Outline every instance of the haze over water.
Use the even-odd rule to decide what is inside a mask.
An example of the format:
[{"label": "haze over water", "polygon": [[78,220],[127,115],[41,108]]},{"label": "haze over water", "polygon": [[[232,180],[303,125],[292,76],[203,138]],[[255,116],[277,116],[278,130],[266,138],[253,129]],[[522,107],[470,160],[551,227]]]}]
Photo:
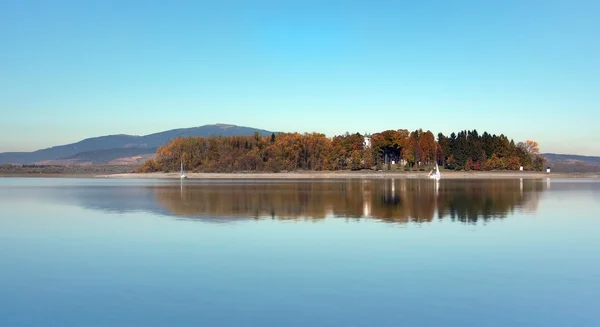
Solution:
[{"label": "haze over water", "polygon": [[600,326],[600,297],[597,286],[600,282],[599,243],[600,182],[593,180],[415,180],[295,181],[199,181],[3,178],[0,183],[0,326],[455,326]]}]

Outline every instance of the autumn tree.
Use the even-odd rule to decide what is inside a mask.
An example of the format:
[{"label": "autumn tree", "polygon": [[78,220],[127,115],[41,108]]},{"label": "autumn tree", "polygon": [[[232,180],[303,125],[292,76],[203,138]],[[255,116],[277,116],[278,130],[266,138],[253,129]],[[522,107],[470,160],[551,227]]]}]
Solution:
[{"label": "autumn tree", "polygon": [[543,158],[540,154],[539,146],[537,142],[532,140],[528,140],[525,142],[519,142],[516,147],[516,151],[517,155],[521,158],[521,162],[525,165],[526,169],[543,170],[545,162],[545,158]]},{"label": "autumn tree", "polygon": [[539,154],[539,146],[537,142],[532,140],[528,140],[525,142],[520,142],[518,146],[522,148],[527,154],[533,157],[534,156]]},{"label": "autumn tree", "polygon": [[409,134],[407,130],[387,130],[380,133],[373,134],[371,138],[371,151],[374,164],[379,167],[393,160],[397,162],[401,159],[402,150],[406,147]]},{"label": "autumn tree", "polygon": [[509,158],[508,159],[506,162],[506,169],[511,170],[518,170],[520,167],[521,163],[520,158],[516,156],[513,156]]},{"label": "autumn tree", "polygon": [[419,129],[409,133],[406,129],[384,131],[371,135],[371,147],[365,147],[365,137],[358,133],[352,134],[348,133],[330,138],[321,133],[280,133],[263,136],[258,133],[248,136],[180,137],[157,149],[155,157],[144,164],[138,171],[143,172],[168,171],[178,171],[182,161],[188,171],[201,172],[264,171],[325,170],[346,170],[371,169],[374,165],[379,169],[384,164],[389,164],[402,158],[412,166],[437,162],[444,165],[449,169],[465,170],[494,169],[517,169],[521,164],[527,169],[542,170],[546,161],[540,154],[537,142],[529,140],[515,145],[514,141],[503,135],[497,136],[485,132],[480,136],[476,130],[468,130],[452,133],[447,137],[439,132],[437,143],[432,132]]},{"label": "autumn tree", "polygon": [[423,154],[423,162],[427,165],[434,163],[436,159],[437,144],[435,140],[434,134],[429,130],[422,134],[419,140],[419,146]]},{"label": "autumn tree", "polygon": [[403,159],[407,161],[411,167],[416,166],[424,160],[424,152],[420,145],[423,134],[422,130],[417,130],[410,133],[406,147],[403,148],[402,155]]}]

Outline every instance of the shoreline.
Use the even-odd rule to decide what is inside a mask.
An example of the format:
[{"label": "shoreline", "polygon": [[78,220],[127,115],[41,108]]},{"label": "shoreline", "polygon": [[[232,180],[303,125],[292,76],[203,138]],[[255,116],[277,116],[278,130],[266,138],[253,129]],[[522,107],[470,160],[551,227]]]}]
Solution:
[{"label": "shoreline", "polygon": [[86,173],[82,174],[72,173],[0,173],[0,178],[60,178],[97,178],[100,176],[109,176],[107,175],[103,175]]},{"label": "shoreline", "polygon": [[[192,180],[261,179],[295,180],[300,179],[328,179],[332,180],[337,179],[386,179],[390,178],[399,179],[428,179],[428,173],[422,172],[363,172],[359,171],[353,172],[344,171],[340,172],[296,172],[274,173],[190,173],[186,174],[188,179]],[[463,172],[447,171],[442,173],[442,179],[521,179],[572,178],[583,179],[596,178],[600,178],[600,174],[596,173],[557,173],[509,171],[486,172],[482,171],[472,172]],[[132,173],[99,175],[93,176],[97,178],[138,179],[180,179],[180,173],[175,172],[171,173]]]},{"label": "shoreline", "polygon": [[[248,172],[230,173],[187,173],[187,179],[192,180],[308,180],[370,179],[428,179],[428,172],[386,172],[364,171],[307,171],[305,172],[255,173]],[[600,173],[574,173],[560,172],[552,173],[523,171],[443,171],[441,179],[544,179],[548,178],[555,179],[595,179],[600,178]],[[80,174],[74,173],[0,173],[0,178],[84,178],[107,179],[170,179],[179,180],[180,176],[178,172],[163,173],[158,171],[157,173],[120,173],[102,174],[84,173]]]}]

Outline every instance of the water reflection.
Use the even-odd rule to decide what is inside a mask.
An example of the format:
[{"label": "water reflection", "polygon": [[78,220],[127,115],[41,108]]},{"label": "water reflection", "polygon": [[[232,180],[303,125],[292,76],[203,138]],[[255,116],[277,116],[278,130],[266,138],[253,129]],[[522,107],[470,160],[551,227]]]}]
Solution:
[{"label": "water reflection", "polygon": [[[542,194],[550,187],[550,180],[454,180],[383,179],[377,180],[319,181],[185,181],[181,183],[169,181],[149,181],[145,182],[92,180],[88,181],[73,180],[57,186],[33,185],[24,182],[16,183],[11,187],[0,187],[0,200],[11,202],[31,199],[59,204],[76,205],[84,208],[112,213],[147,212],[163,216],[218,222],[245,219],[275,219],[288,220],[299,219],[317,221],[330,217],[353,219],[371,218],[394,223],[429,222],[435,219],[472,223],[505,217],[516,211],[532,213],[536,211]],[[584,184],[573,186],[573,183],[553,183],[551,192],[569,192],[586,188]]]},{"label": "water reflection", "polygon": [[392,180],[370,180],[339,182],[282,182],[224,183],[202,184],[183,182],[177,188],[163,184],[152,188],[158,204],[172,215],[193,218],[249,218],[256,219],[268,217],[280,219],[298,219],[319,220],[329,216],[359,219],[364,218],[374,218],[384,221],[400,223],[415,222],[430,222],[435,218],[474,223],[480,220],[486,221],[497,218],[503,218],[517,210],[532,212],[536,210],[541,193],[547,186],[536,181],[510,180],[464,180],[442,181],[420,180]]}]

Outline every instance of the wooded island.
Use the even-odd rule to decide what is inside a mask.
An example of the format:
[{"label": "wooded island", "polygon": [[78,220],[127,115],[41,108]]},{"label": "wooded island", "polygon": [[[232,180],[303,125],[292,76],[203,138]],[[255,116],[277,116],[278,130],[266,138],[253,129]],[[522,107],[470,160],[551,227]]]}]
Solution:
[{"label": "wooded island", "polygon": [[330,138],[321,133],[274,133],[269,136],[261,136],[258,132],[251,136],[225,136],[176,138],[166,145],[158,148],[155,158],[149,160],[139,169],[141,173],[179,170],[181,161],[189,172],[274,172],[304,170],[323,171],[374,169],[379,170],[423,170],[437,163],[449,170],[519,170],[521,166],[525,170],[544,170],[545,159],[540,155],[537,142],[529,140],[517,143],[503,135],[492,135],[486,132],[480,135],[476,130],[463,131],[446,136],[441,133],[437,134],[437,140],[431,131],[416,130],[412,132],[401,130],[388,130],[370,135],[347,134]]}]

